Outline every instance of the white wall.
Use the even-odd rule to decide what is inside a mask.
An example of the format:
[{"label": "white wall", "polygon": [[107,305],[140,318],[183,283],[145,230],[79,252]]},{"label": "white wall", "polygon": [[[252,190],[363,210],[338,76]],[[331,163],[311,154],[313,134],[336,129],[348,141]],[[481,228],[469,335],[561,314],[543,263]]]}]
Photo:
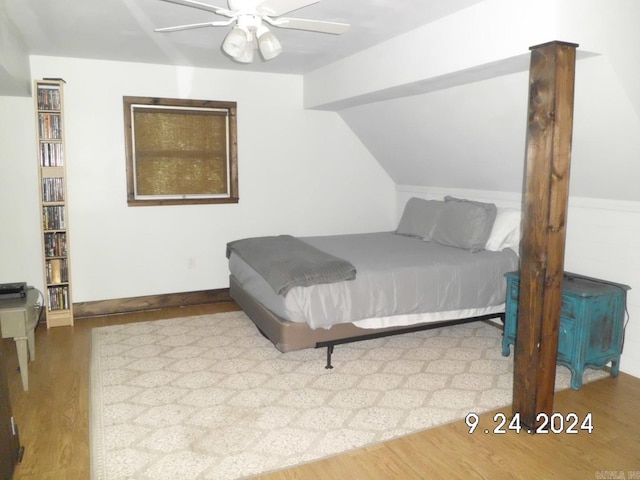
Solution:
[{"label": "white wall", "polygon": [[[30,59],[33,78],[58,77],[65,78],[65,110],[71,255],[74,302],[102,300],[229,287],[225,242],[246,236],[278,234],[310,235],[392,229],[395,221],[395,195],[392,181],[336,113],[303,110],[301,76],[251,73],[35,56]],[[239,204],[144,207],[127,207],[122,96],[126,95],[237,101],[238,105]],[[0,98],[3,125],[9,126],[0,130],[1,158],[0,198],[4,233],[0,241],[0,282],[24,280],[42,289],[36,171],[35,127],[32,99]]]},{"label": "white wall", "polygon": [[35,135],[34,100],[30,97],[0,97],[0,184],[0,283],[8,283],[26,281],[41,289],[43,281],[42,246],[39,232],[39,213]]},{"label": "white wall", "polygon": [[[625,343],[620,365],[620,370],[640,378],[640,296],[640,202],[629,202],[576,197],[570,197],[567,224],[567,232],[565,256],[565,270],[571,272],[603,279],[627,285],[632,288],[627,295],[628,323],[626,328]],[[498,206],[521,208],[522,193],[471,190],[455,188],[422,187],[407,185],[398,185],[397,190],[398,219],[402,213],[406,201],[413,196],[430,199],[441,199],[446,195],[450,195],[494,203]]]}]

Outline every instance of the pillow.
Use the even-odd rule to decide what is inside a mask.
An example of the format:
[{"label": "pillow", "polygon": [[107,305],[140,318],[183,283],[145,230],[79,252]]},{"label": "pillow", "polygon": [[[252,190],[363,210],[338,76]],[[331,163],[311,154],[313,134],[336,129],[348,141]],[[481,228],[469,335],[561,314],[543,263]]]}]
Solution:
[{"label": "pillow", "polygon": [[519,254],[521,218],[521,210],[514,208],[498,208],[496,218],[489,238],[484,249],[492,251],[500,251],[506,248],[510,248]]},{"label": "pillow", "polygon": [[426,241],[430,240],[433,229],[441,212],[445,202],[440,200],[427,200],[414,197],[409,199],[406,205],[397,229],[396,233],[401,235],[419,237]]},{"label": "pillow", "polygon": [[431,238],[438,243],[445,245],[469,250],[474,253],[483,250],[491,232],[497,213],[497,207],[493,204],[473,201],[447,196]]},{"label": "pillow", "polygon": [[491,251],[498,252],[506,248],[510,248],[519,253],[520,249],[520,224],[522,217],[522,212],[516,208],[498,208],[498,212],[486,246],[484,248]]}]

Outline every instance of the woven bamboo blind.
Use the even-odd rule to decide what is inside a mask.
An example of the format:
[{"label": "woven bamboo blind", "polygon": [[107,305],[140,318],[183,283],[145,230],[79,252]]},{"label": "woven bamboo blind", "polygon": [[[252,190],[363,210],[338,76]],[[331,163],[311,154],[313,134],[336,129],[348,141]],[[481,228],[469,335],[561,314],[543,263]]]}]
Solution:
[{"label": "woven bamboo blind", "polygon": [[137,195],[204,195],[228,193],[227,170],[227,141],[226,114],[215,112],[182,111],[138,108],[134,112],[136,183]]}]

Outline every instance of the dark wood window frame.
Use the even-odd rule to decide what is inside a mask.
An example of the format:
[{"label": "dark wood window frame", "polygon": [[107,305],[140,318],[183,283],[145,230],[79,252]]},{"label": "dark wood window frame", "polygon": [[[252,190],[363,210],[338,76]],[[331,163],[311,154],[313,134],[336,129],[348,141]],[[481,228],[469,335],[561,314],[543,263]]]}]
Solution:
[{"label": "dark wood window frame", "polygon": [[[237,114],[237,106],[235,102],[123,96],[127,179],[127,201],[129,206],[234,203],[238,203]],[[196,134],[191,130],[193,125],[198,126]],[[155,171],[155,164],[164,166]],[[166,145],[171,144],[170,152]]]}]

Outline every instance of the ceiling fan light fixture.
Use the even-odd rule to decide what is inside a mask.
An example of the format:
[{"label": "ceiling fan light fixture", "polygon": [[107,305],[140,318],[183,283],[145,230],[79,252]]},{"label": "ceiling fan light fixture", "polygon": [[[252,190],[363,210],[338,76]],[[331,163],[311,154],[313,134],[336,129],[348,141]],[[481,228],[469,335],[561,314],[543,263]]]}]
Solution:
[{"label": "ceiling fan light fixture", "polygon": [[244,54],[248,43],[248,33],[240,27],[235,26],[229,33],[224,40],[222,47],[224,51],[234,59]]},{"label": "ceiling fan light fixture", "polygon": [[265,61],[275,58],[282,52],[283,48],[280,42],[264,23],[277,28],[299,30],[338,35],[345,33],[351,25],[345,23],[301,18],[291,18],[283,16],[288,13],[320,2],[320,0],[227,0],[228,9],[210,5],[199,0],[161,0],[168,2],[195,8],[229,18],[224,21],[210,21],[155,29],[156,32],[171,32],[206,27],[217,27],[230,25],[235,22],[234,26],[224,39],[221,47],[223,52],[232,59],[241,63],[251,63],[255,55],[254,50],[259,50],[262,57]]},{"label": "ceiling fan light fixture", "polygon": [[262,25],[258,28],[257,35],[258,45],[262,55],[265,60],[270,60],[279,55],[282,51],[282,46],[277,38],[268,28]]},{"label": "ceiling fan light fixture", "polygon": [[233,57],[234,60],[240,63],[252,63],[254,58],[254,49],[253,42],[247,42],[245,47],[243,51],[240,55]]}]

